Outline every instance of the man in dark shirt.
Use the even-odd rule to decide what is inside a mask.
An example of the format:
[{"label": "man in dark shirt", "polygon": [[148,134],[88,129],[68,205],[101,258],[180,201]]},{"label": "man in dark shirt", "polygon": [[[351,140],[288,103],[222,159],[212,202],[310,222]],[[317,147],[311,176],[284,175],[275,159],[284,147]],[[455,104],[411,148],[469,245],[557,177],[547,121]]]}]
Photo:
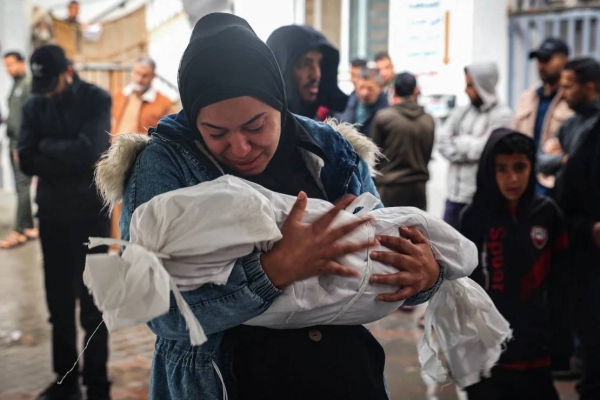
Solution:
[{"label": "man in dark shirt", "polygon": [[[31,56],[32,84],[32,95],[23,108],[23,119],[17,148],[23,173],[38,176],[37,197],[40,237],[43,256],[46,296],[52,327],[52,350],[53,368],[59,382],[66,374],[61,384],[53,383],[39,396],[37,400],[81,400],[82,395],[79,385],[79,370],[76,365],[77,359],[76,299],[79,299],[80,314],[79,319],[85,333],[85,342],[89,344],[84,355],[83,382],[87,387],[87,400],[110,400],[107,369],[108,349],[108,332],[102,321],[102,316],[83,282],[83,274],[87,250],[84,244],[92,237],[106,237],[109,233],[109,222],[94,184],[94,168],[101,154],[108,149],[111,112],[111,97],[107,92],[78,78],[60,46],[42,46]],[[106,252],[105,248],[94,252]]]}]

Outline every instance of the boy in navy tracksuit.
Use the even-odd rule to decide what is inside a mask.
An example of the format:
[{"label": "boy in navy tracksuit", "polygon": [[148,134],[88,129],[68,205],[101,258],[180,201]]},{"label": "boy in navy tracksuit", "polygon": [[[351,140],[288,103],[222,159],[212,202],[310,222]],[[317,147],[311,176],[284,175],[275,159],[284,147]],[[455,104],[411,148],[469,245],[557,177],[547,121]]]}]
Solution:
[{"label": "boy in navy tracksuit", "polygon": [[497,129],[490,136],[480,161],[477,179],[477,190],[472,203],[461,215],[460,231],[477,245],[480,256],[479,266],[470,276],[487,291],[499,310],[510,323],[514,333],[514,339],[510,341],[497,366],[493,369],[491,378],[467,388],[469,400],[559,400],[558,395],[552,380],[550,354],[551,334],[548,304],[550,282],[560,292],[566,292],[566,287],[562,288],[564,271],[559,260],[567,244],[566,227],[560,210],[551,199],[535,194],[534,161],[534,141],[520,133],[507,129]]}]

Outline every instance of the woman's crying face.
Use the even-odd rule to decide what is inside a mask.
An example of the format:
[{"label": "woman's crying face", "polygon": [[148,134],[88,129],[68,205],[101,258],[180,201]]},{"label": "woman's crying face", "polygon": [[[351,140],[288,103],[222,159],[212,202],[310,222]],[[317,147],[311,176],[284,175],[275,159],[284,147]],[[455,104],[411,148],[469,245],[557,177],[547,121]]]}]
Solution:
[{"label": "woman's crying face", "polygon": [[210,153],[222,164],[236,171],[242,176],[250,176],[257,175],[263,172],[273,157],[278,146],[281,133],[281,113],[268,105],[252,97],[244,96],[225,100],[202,108],[197,118],[196,125]]}]

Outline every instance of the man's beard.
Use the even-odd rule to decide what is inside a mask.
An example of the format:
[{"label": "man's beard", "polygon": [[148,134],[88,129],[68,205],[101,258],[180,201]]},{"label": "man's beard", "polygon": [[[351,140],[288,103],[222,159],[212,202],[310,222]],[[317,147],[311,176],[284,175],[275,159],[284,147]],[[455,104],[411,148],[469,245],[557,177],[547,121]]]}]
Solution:
[{"label": "man's beard", "polygon": [[477,99],[470,99],[471,103],[474,107],[479,108],[483,106],[484,105],[483,100],[479,97],[475,98]]},{"label": "man's beard", "polygon": [[549,75],[545,77],[541,77],[543,83],[553,86],[558,84],[560,80],[560,74],[556,75]]},{"label": "man's beard", "polygon": [[146,92],[150,87],[150,85],[143,85],[135,83],[132,84],[133,90],[134,92],[139,93],[141,94]]},{"label": "man's beard", "polygon": [[[316,80],[312,80],[303,87],[308,88],[309,88],[314,85],[315,85],[318,87],[320,92],[320,82]],[[317,101],[319,97],[319,93],[317,93],[317,95],[314,100],[307,101],[305,100],[301,100],[305,103],[309,105],[315,104]]]}]

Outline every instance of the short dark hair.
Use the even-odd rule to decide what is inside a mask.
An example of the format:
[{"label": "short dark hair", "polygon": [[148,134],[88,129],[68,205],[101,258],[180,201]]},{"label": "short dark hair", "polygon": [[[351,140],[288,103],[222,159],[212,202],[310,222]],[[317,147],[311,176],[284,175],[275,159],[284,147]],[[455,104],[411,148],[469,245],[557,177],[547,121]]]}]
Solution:
[{"label": "short dark hair", "polygon": [[75,0],[73,0],[69,2],[68,6],[77,5],[79,5],[79,1]]},{"label": "short dark hair", "polygon": [[573,71],[576,77],[577,82],[582,85],[589,82],[593,82],[595,86],[596,92],[600,93],[600,65],[595,59],[586,57],[584,58],[580,58],[574,59],[568,62],[565,67],[565,70]]},{"label": "short dark hair", "polygon": [[417,86],[417,82],[415,76],[408,72],[402,72],[404,73],[397,74],[394,80],[394,87],[396,96],[402,98],[406,98],[412,96]]},{"label": "short dark hair", "polygon": [[380,61],[386,59],[392,60],[388,52],[386,51],[382,51],[375,54],[374,61]]},{"label": "short dark hair", "polygon": [[352,60],[351,61],[351,67],[355,68],[358,67],[364,68],[367,67],[367,60],[360,58],[356,58]]},{"label": "short dark hair", "polygon": [[358,76],[358,79],[371,79],[375,80],[375,82],[381,85],[382,84],[382,80],[378,70],[373,68],[362,68]]},{"label": "short dark hair", "polygon": [[25,60],[24,56],[20,52],[16,51],[11,51],[4,54],[3,58],[14,57],[17,61],[22,62],[26,61]]},{"label": "short dark hair", "polygon": [[494,156],[501,154],[506,154],[508,155],[517,153],[526,155],[528,159],[533,160],[535,155],[534,143],[532,139],[521,133],[515,132],[500,139],[494,148]]}]

